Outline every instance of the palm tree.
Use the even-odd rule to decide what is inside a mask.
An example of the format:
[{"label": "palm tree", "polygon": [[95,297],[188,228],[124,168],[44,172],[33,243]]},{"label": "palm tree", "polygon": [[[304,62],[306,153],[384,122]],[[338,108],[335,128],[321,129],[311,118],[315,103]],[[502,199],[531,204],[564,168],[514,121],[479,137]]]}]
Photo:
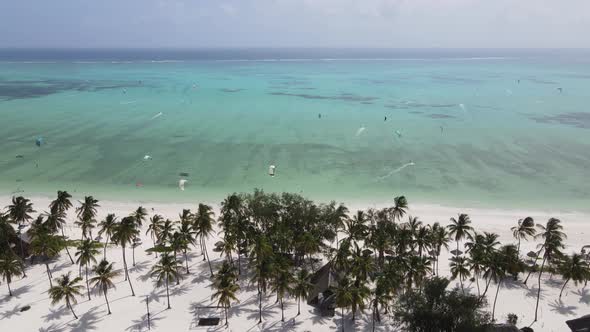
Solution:
[{"label": "palm tree", "polygon": [[99,264],[93,267],[93,272],[97,275],[89,280],[92,286],[103,292],[105,299],[109,316],[111,312],[107,294],[109,288],[114,288],[115,286],[112,280],[120,274],[120,272],[113,270],[113,264],[103,259]]},{"label": "palm tree", "polygon": [[529,236],[530,237],[534,236],[536,232],[535,225],[534,221],[532,217],[527,217],[524,219],[520,219],[517,226],[512,227],[511,230],[513,232],[513,236],[518,242],[517,250],[520,257],[520,245],[522,239],[526,240]]},{"label": "palm tree", "polygon": [[108,214],[105,219],[100,222],[98,226],[100,227],[98,234],[100,236],[105,235],[104,249],[103,260],[106,260],[106,252],[107,246],[109,242],[112,238],[117,226],[117,217],[113,214]]},{"label": "palm tree", "polygon": [[12,246],[13,242],[17,239],[17,234],[12,225],[9,216],[5,214],[0,211],[0,250],[3,252],[10,252],[14,253]]},{"label": "palm tree", "polygon": [[380,307],[384,309],[384,313],[387,314],[389,304],[393,299],[393,294],[395,290],[396,284],[400,281],[399,275],[393,275],[387,271],[385,273],[377,277],[375,283],[375,287],[373,291],[373,299],[371,300],[372,314],[372,324],[373,332],[375,329],[375,321],[380,323],[381,321]]},{"label": "palm tree", "polygon": [[156,234],[156,244],[163,244],[172,239],[172,237],[174,230],[174,225],[172,221],[168,219],[166,219],[162,224],[160,229],[159,234]]},{"label": "palm tree", "polygon": [[259,302],[259,323],[262,323],[262,297],[263,293],[266,293],[268,282],[272,275],[273,269],[273,251],[265,236],[259,234],[254,240],[250,254],[251,261],[254,271],[251,281],[251,283],[256,283],[258,292]]},{"label": "palm tree", "polygon": [[153,247],[157,246],[156,245],[156,239],[158,238],[161,231],[163,221],[163,217],[160,215],[156,214],[150,218],[150,222],[147,229],[145,234],[147,235],[149,234],[151,238],[153,243]]},{"label": "palm tree", "polygon": [[82,241],[77,248],[77,252],[75,254],[76,258],[77,256],[76,262],[79,266],[85,268],[85,276],[87,288],[88,297],[89,301],[91,299],[90,294],[90,290],[88,274],[88,266],[91,262],[96,264],[96,260],[95,256],[99,254],[99,250],[97,249],[97,245],[94,241],[90,239],[85,239],[87,240]]},{"label": "palm tree", "polygon": [[[12,204],[8,206],[8,214],[13,223],[19,224],[19,233],[23,224],[27,222],[33,218],[29,214],[36,212],[33,208],[33,204],[27,199],[21,196],[17,197],[12,197]],[[22,241],[18,241],[20,245],[21,257],[24,257],[24,250],[23,246]],[[23,271],[24,274],[24,268]]]},{"label": "palm tree", "polygon": [[186,274],[189,274],[189,270],[188,259],[187,251],[190,250],[190,245],[194,245],[195,241],[195,231],[193,230],[193,226],[191,218],[183,218],[183,219],[178,229],[178,234],[181,245],[181,249],[183,253],[185,261],[186,269]]},{"label": "palm tree", "polygon": [[349,211],[347,207],[342,204],[336,206],[336,202],[332,201],[326,208],[326,219],[328,225],[333,229],[336,241],[336,249],[339,245],[338,231],[342,228],[344,228],[346,220],[348,220],[348,213]]},{"label": "palm tree", "polygon": [[21,261],[15,256],[11,253],[5,253],[3,257],[0,256],[0,274],[6,282],[9,292],[9,296],[13,296],[10,286],[11,281],[12,283],[12,278],[17,275],[22,275],[23,271],[23,265]]},{"label": "palm tree", "polygon": [[157,278],[157,286],[159,287],[165,284],[166,289],[167,301],[168,305],[167,309],[171,309],[169,295],[169,281],[179,280],[181,276],[178,272],[178,268],[179,264],[175,257],[171,256],[169,253],[165,252],[161,257],[158,263],[152,269],[151,276]]},{"label": "palm tree", "polygon": [[125,278],[129,283],[132,292],[132,296],[136,296],[135,295],[131,281],[129,276],[128,269],[126,261],[125,248],[133,242],[139,232],[136,225],[134,218],[130,217],[124,217],[116,226],[112,237],[113,241],[122,247],[123,263],[124,264]]},{"label": "palm tree", "polygon": [[237,277],[235,269],[228,261],[224,261],[223,264],[217,274],[215,275],[212,287],[215,290],[211,297],[212,300],[218,300],[218,305],[223,307],[225,312],[225,325],[228,326],[228,309],[231,305],[231,301],[239,302],[236,295],[240,288],[236,281]]},{"label": "palm tree", "polygon": [[276,293],[280,304],[281,310],[281,321],[284,322],[284,297],[290,293],[291,293],[291,285],[294,279],[291,271],[289,267],[288,261],[284,261],[287,263],[278,264],[276,269],[274,272],[274,278],[272,278],[271,291]]},{"label": "palm tree", "polygon": [[414,245],[417,247],[419,256],[422,257],[423,252],[427,252],[430,248],[431,244],[431,238],[430,231],[429,227],[425,226],[420,226],[415,230],[414,237]]},{"label": "palm tree", "polygon": [[76,223],[82,228],[83,233],[83,237],[85,238],[89,235],[92,239],[92,228],[94,228],[95,218],[97,214],[97,208],[101,206],[98,205],[98,201],[91,196],[87,196],[84,198],[84,202],[78,202],[82,205],[76,209],[77,216],[80,221]]},{"label": "palm tree", "polygon": [[30,249],[31,253],[36,256],[41,256],[43,259],[46,267],[46,271],[51,287],[52,285],[52,274],[48,262],[52,258],[56,257],[66,244],[64,239],[62,237],[54,235],[43,229],[41,229],[35,233],[31,236]]},{"label": "palm tree", "polygon": [[442,226],[437,222],[432,225],[430,233],[431,238],[431,242],[433,249],[434,257],[436,268],[436,273],[438,276],[439,264],[439,259],[442,249],[444,248],[448,250],[449,246],[450,238],[446,228]]},{"label": "palm tree", "polygon": [[456,255],[459,255],[459,243],[463,238],[468,237],[473,228],[469,224],[472,222],[467,214],[459,214],[458,219],[450,218],[451,224],[447,226],[449,230],[449,235],[454,236],[457,246],[456,250]]},{"label": "palm tree", "polygon": [[207,259],[210,269],[211,277],[213,277],[213,271],[210,260],[208,254],[206,244],[206,240],[213,232],[213,227],[215,223],[214,214],[211,206],[203,204],[199,204],[197,211],[194,218],[194,223],[193,227],[196,232],[196,236],[199,237],[202,249],[203,255],[203,260]]},{"label": "palm tree", "polygon": [[300,307],[301,299],[306,299],[311,291],[313,290],[314,285],[310,281],[311,276],[306,269],[299,269],[292,282],[292,285],[290,289],[291,295],[297,299],[298,303],[298,311],[297,316],[301,315],[300,314]]},{"label": "palm tree", "polygon": [[[133,218],[136,224],[138,230],[140,230],[142,226],[144,221],[147,219],[147,215],[148,215],[147,211],[144,207],[140,206],[129,216]],[[132,265],[134,266],[136,265],[135,260],[135,248],[140,244],[137,237],[133,239],[132,248]]]},{"label": "palm tree", "polygon": [[506,274],[506,259],[503,254],[499,251],[493,251],[488,257],[488,262],[486,265],[487,269],[484,273],[484,277],[489,280],[497,284],[497,290],[495,296],[493,307],[492,316],[492,321],[494,320],[496,303],[499,291]]},{"label": "palm tree", "polygon": [[356,317],[357,310],[363,311],[365,309],[366,299],[370,297],[371,293],[369,289],[364,281],[359,283],[355,283],[351,290],[352,299],[351,304],[353,314],[352,319],[354,321]]},{"label": "palm tree", "polygon": [[534,237],[539,237],[544,239],[541,249],[544,250],[542,263],[539,271],[538,282],[537,300],[536,305],[534,322],[536,322],[538,317],[538,307],[540,298],[541,286],[541,278],[546,261],[552,262],[553,260],[561,255],[561,249],[564,249],[563,240],[567,237],[562,231],[563,227],[560,220],[555,218],[550,218],[545,226],[541,225],[537,225],[541,232]]},{"label": "palm tree", "polygon": [[[56,219],[59,223],[59,227],[61,231],[63,238],[67,240],[66,235],[65,237],[64,227],[67,221],[65,220],[67,212],[72,206],[70,199],[72,196],[66,191],[57,191],[57,198],[51,202],[49,206],[50,210],[50,218]],[[74,261],[70,253],[67,244],[65,248],[70,261],[74,265]]]},{"label": "palm tree", "polygon": [[404,196],[394,197],[394,206],[389,209],[390,213],[391,213],[393,222],[397,219],[399,221],[406,213],[407,208],[408,210],[408,204],[407,200]]},{"label": "palm tree", "polygon": [[335,295],[335,304],[337,308],[341,308],[341,317],[342,331],[344,331],[344,310],[351,306],[353,301],[352,285],[351,280],[344,276],[338,283],[338,285],[334,291]]},{"label": "palm tree", "polygon": [[570,256],[564,255],[559,265],[559,270],[562,276],[565,281],[561,289],[559,297],[561,299],[563,291],[570,280],[574,281],[575,285],[582,282],[586,281],[590,276],[590,270],[588,264],[585,260],[584,256],[578,253],[574,253]]},{"label": "palm tree", "polygon": [[12,204],[8,206],[8,212],[9,216],[14,223],[21,225],[27,222],[32,219],[30,213],[37,212],[33,208],[33,204],[27,199],[21,196],[17,197],[12,197]]},{"label": "palm tree", "polygon": [[450,270],[452,278],[453,279],[459,278],[461,289],[464,295],[465,293],[463,285],[463,281],[470,276],[470,272],[468,262],[466,258],[462,256],[451,256]]},{"label": "palm tree", "polygon": [[83,286],[77,284],[81,281],[81,277],[74,278],[73,281],[70,277],[70,272],[60,277],[56,278],[56,286],[51,286],[48,292],[53,306],[63,300],[65,300],[67,308],[70,309],[75,318],[78,319],[73,309],[72,304],[77,304],[76,296],[82,295],[80,291]]},{"label": "palm tree", "polygon": [[58,211],[64,212],[64,213],[72,207],[72,204],[70,200],[73,197],[66,191],[57,191],[57,198],[50,203],[49,208],[51,209],[55,209]]}]

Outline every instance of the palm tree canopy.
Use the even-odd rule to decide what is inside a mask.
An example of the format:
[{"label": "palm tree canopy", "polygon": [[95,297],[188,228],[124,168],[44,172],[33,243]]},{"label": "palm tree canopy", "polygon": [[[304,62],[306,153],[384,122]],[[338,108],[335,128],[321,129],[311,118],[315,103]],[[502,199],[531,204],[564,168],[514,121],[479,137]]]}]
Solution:
[{"label": "palm tree canopy", "polygon": [[449,230],[449,235],[454,236],[455,241],[459,241],[466,237],[470,234],[473,229],[470,225],[471,221],[467,214],[459,214],[458,219],[452,218],[450,219],[451,223],[447,226]]},{"label": "palm tree canopy", "polygon": [[79,265],[84,266],[88,265],[91,263],[96,263],[96,259],[95,256],[99,254],[99,249],[100,244],[90,239],[86,239],[81,242],[77,248],[75,255],[77,257],[76,261]]},{"label": "palm tree canopy", "polygon": [[57,198],[51,202],[49,206],[50,210],[54,210],[64,212],[68,210],[68,209],[72,207],[72,204],[70,198],[72,198],[72,196],[66,191],[58,191],[57,194]]},{"label": "palm tree canopy", "polygon": [[30,214],[36,212],[33,208],[33,204],[27,199],[22,196],[12,197],[12,203],[8,207],[8,214],[11,220],[15,223],[22,223],[27,222],[32,219]]},{"label": "palm tree canopy", "polygon": [[117,217],[113,214],[108,214],[105,219],[101,221],[98,225],[100,229],[98,233],[100,235],[104,234],[110,237],[112,237],[115,231],[117,223]]},{"label": "palm tree canopy", "polygon": [[120,271],[113,270],[113,263],[110,263],[106,260],[102,260],[99,264],[93,267],[93,271],[95,275],[89,281],[91,285],[95,288],[99,289],[104,292],[110,288],[114,288],[115,286],[112,280],[116,277],[120,275]]},{"label": "palm tree canopy", "polygon": [[100,202],[91,196],[86,196],[83,202],[79,202],[81,205],[76,209],[77,217],[81,220],[90,220],[94,219],[97,213],[97,208],[101,206],[97,204]]},{"label": "palm tree canopy", "polygon": [[23,264],[19,258],[9,253],[6,253],[2,256],[0,256],[0,275],[6,282],[11,283],[13,276],[21,275],[23,270]]},{"label": "palm tree canopy", "polygon": [[123,247],[127,247],[136,238],[139,233],[137,226],[133,217],[124,217],[116,226],[113,235],[113,241]]},{"label": "palm tree canopy", "polygon": [[168,253],[164,253],[161,257],[159,261],[152,269],[151,273],[152,277],[156,277],[157,281],[157,285],[160,286],[165,283],[169,283],[177,280],[181,278],[180,274],[177,272],[180,267],[180,265],[175,257],[174,257]]},{"label": "palm tree canopy", "polygon": [[48,292],[53,306],[63,300],[70,304],[77,304],[76,296],[80,296],[83,286],[78,284],[82,279],[79,277],[71,279],[69,271],[67,274],[61,276],[55,279],[55,286],[51,287]]}]

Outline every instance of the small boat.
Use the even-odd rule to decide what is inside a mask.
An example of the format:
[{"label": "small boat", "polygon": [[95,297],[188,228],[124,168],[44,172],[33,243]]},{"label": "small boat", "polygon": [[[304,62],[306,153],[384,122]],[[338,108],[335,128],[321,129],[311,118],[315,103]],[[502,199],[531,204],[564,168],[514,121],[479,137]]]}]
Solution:
[{"label": "small boat", "polygon": [[275,176],[275,171],[276,167],[275,165],[271,165],[270,164],[269,169],[268,171],[270,176],[273,177]]}]

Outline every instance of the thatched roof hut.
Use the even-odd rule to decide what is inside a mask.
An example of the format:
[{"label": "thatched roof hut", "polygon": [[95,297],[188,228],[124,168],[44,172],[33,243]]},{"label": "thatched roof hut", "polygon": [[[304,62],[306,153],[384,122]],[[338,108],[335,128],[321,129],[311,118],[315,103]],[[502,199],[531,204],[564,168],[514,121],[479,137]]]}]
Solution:
[{"label": "thatched roof hut", "polygon": [[568,325],[572,332],[590,332],[590,315],[586,315],[579,318],[571,320],[566,321],[567,326]]}]

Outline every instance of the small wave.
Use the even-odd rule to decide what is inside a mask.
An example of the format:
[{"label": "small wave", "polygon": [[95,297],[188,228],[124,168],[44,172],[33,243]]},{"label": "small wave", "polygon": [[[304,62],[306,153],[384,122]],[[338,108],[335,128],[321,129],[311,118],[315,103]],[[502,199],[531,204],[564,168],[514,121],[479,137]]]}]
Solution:
[{"label": "small wave", "polygon": [[380,180],[382,180],[391,176],[394,174],[399,172],[407,167],[412,166],[416,165],[415,164],[414,162],[409,162],[391,171],[387,174],[377,178]]}]

